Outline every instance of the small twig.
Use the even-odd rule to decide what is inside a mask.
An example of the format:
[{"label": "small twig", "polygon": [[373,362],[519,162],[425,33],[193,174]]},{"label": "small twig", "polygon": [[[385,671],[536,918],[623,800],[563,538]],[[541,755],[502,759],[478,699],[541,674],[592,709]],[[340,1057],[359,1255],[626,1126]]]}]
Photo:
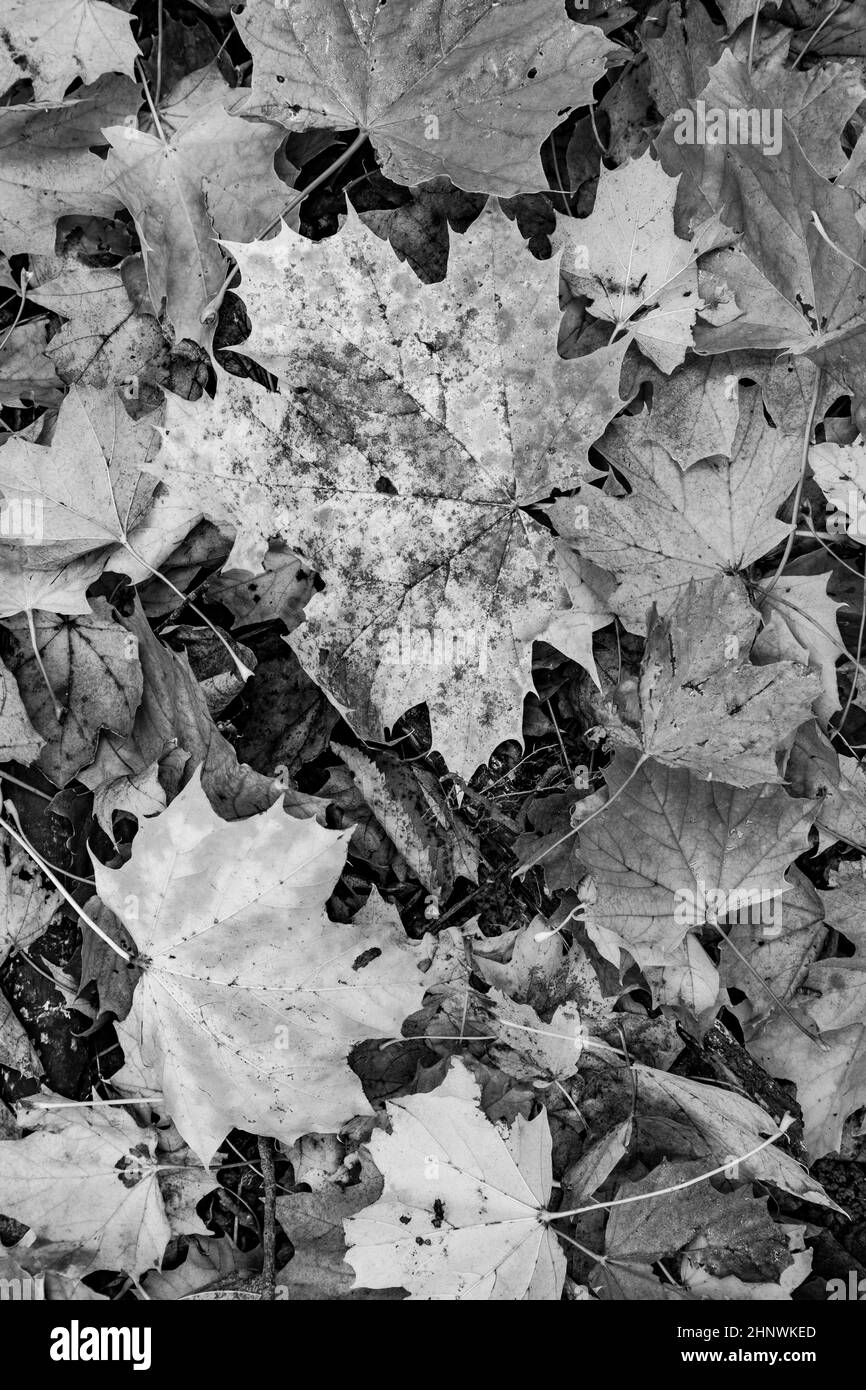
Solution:
[{"label": "small twig", "polygon": [[22,270],[19,285],[19,303],[15,318],[0,343],[0,353],[4,349],[11,335],[19,323],[25,307],[29,282],[32,277],[32,272],[28,270]]},{"label": "small twig", "polygon": [[616,801],[636,775],[639,770],[648,759],[648,754],[642,752],[634,767],[620,786],[604,803],[577,825],[546,849],[519,867],[513,874],[512,878],[520,876],[535,866],[562,844],[585,829],[587,825]]},{"label": "small twig", "polygon": [[796,56],[792,65],[792,69],[796,69],[810,47],[817,39],[823,29],[840,8],[841,0],[836,0],[836,3],[810,36],[800,53]]},{"label": "small twig", "polygon": [[753,70],[754,56],[757,29],[760,13],[762,0],[755,0],[750,35],[747,62],[748,71],[751,76]]},{"label": "small twig", "polygon": [[157,53],[156,76],[154,98],[154,104],[158,108],[161,99],[162,79],[163,47],[163,38],[164,0],[158,0],[157,17]]},{"label": "small twig", "polygon": [[7,781],[15,785],[29,793],[50,802],[55,798],[51,795],[49,795],[37,788],[32,786],[15,776],[4,770],[0,774],[0,781]]},{"label": "small twig", "polygon": [[263,1263],[262,1274],[264,1282],[263,1301],[275,1301],[275,1252],[276,1248],[275,1209],[276,1188],[273,1139],[259,1136],[257,1140],[264,1185],[263,1203],[264,1215],[263,1242]]},{"label": "small twig", "polygon": [[88,926],[118,955],[129,964],[133,962],[129,953],[115,943],[107,933],[81,908],[27,839],[14,828],[10,823],[0,816],[0,827],[20,845],[73,909],[79,918]]}]

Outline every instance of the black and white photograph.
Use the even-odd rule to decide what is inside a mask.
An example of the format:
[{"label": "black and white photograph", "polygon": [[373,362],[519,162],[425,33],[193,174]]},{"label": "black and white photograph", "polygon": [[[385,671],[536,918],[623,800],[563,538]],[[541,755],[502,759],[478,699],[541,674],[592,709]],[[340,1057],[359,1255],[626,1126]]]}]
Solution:
[{"label": "black and white photograph", "polygon": [[685,1367],[808,1364],[826,1376],[866,1282],[866,0],[0,0],[0,1338],[32,1325],[32,1365],[53,1379],[104,1361],[154,1375],[228,1373],[225,1340],[264,1352],[299,1328],[292,1310],[190,1313],[182,1303],[568,1303],[569,1337],[622,1345],[624,1374]]}]

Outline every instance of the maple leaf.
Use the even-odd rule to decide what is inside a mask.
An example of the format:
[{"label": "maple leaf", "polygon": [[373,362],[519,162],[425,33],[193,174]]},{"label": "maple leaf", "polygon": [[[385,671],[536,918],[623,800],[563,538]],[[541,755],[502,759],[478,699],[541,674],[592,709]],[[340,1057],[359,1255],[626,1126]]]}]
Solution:
[{"label": "maple leaf", "polygon": [[343,1222],[369,1206],[380,1196],[383,1184],[381,1176],[363,1149],[359,1157],[359,1180],[348,1185],[337,1174],[309,1192],[299,1191],[276,1199],[276,1217],[291,1240],[294,1250],[291,1261],[277,1275],[277,1285],[286,1287],[289,1300],[353,1301],[365,1295],[359,1291],[353,1291],[353,1271],[345,1262],[346,1247]]},{"label": "maple leaf", "polygon": [[530,1123],[518,1116],[506,1141],[479,1108],[481,1089],[461,1062],[453,1060],[446,1080],[436,1091],[387,1102],[392,1133],[374,1132],[368,1148],[386,1183],[379,1201],[343,1222],[349,1249],[345,1259],[355,1270],[357,1288],[406,1287],[411,1299],[558,1300],[565,1271],[565,1257],[544,1218],[552,1183],[550,1130],[544,1110]]},{"label": "maple leaf", "polygon": [[[652,1195],[652,1200],[636,1201],[611,1209],[605,1233],[605,1258],[615,1266],[651,1265],[659,1260],[689,1251],[700,1236],[700,1263],[717,1277],[732,1274],[772,1278],[794,1262],[782,1228],[769,1217],[766,1198],[754,1198],[745,1185],[732,1194],[720,1192],[706,1182],[672,1193],[663,1190],[692,1181],[706,1171],[703,1162],[670,1162],[665,1160],[637,1183],[626,1182],[616,1191],[618,1200]],[[601,1296],[619,1297],[620,1270],[598,1265],[589,1276],[590,1287],[600,1286]],[[749,1297],[748,1285],[743,1284],[743,1297]]]},{"label": "maple leaf", "polygon": [[750,664],[749,655],[761,619],[750,603],[743,582],[737,576],[719,575],[698,585],[692,580],[663,619],[651,613],[638,688],[639,724],[635,729],[626,715],[609,726],[615,740],[640,749],[660,762],[740,787],[781,781],[774,756],[796,728],[810,717],[810,707],[820,690],[820,678],[798,662],[780,661],[759,666]]},{"label": "maple leaf", "polygon": [[[635,1062],[634,1071],[638,1107],[646,1114],[653,1115],[658,1123],[665,1116],[677,1126],[688,1122],[704,1145],[706,1153],[716,1164],[729,1163],[734,1156],[750,1153],[779,1127],[761,1107],[744,1095]],[[757,1181],[772,1184],[806,1201],[811,1201],[835,1210],[840,1210],[817,1181],[792,1157],[775,1143],[738,1163],[738,1178],[745,1181]]]},{"label": "maple leaf", "polygon": [[597,900],[586,906],[587,929],[606,955],[602,941],[622,945],[641,966],[662,965],[691,929],[719,928],[750,904],[767,903],[787,892],[786,870],[808,844],[808,830],[814,816],[816,802],[795,801],[779,788],[740,789],[699,779],[685,769],[669,769],[651,760],[636,768],[637,756],[621,752],[604,774],[609,794],[618,799],[580,833],[579,854],[597,886]]},{"label": "maple leaf", "polygon": [[87,85],[106,72],[121,72],[134,77],[134,61],[140,50],[131,32],[131,16],[101,0],[40,0],[36,7],[28,0],[5,0],[3,15],[3,50],[0,54],[0,93],[24,78],[32,83],[35,101],[62,98],[67,87],[77,78]]},{"label": "maple leaf", "polygon": [[0,1259],[0,1278],[25,1281],[29,1278],[34,1289],[41,1289],[45,1301],[109,1301],[106,1296],[98,1293],[82,1282],[81,1273],[66,1268],[70,1258],[69,1243],[37,1241],[29,1231],[18,1243],[5,1249]]},{"label": "maple leaf", "polygon": [[785,875],[792,888],[784,896],[781,918],[757,933],[751,923],[738,923],[730,926],[727,935],[739,954],[723,950],[719,963],[719,973],[724,987],[739,989],[751,1002],[753,1022],[771,1016],[777,1008],[773,997],[756,985],[756,978],[766,983],[776,999],[788,1004],[828,937],[821,900],[809,880],[795,867]]},{"label": "maple leaf", "polygon": [[[710,352],[750,346],[808,355],[816,364],[826,367],[844,389],[861,396],[866,388],[861,339],[866,325],[866,271],[862,267],[863,230],[856,217],[859,201],[855,193],[825,180],[806,158],[790,126],[782,120],[774,157],[766,158],[762,145],[737,140],[722,147],[709,143],[679,143],[673,129],[680,116],[669,115],[658,142],[661,162],[670,174],[682,173],[699,220],[715,214],[739,236],[739,245],[764,283],[768,303],[774,295],[778,303],[774,313],[765,304],[755,318],[734,319],[721,330],[713,327],[696,337],[699,350]],[[765,95],[751,84],[746,68],[726,51],[712,70],[701,98],[708,110],[760,111],[766,109]],[[740,309],[747,309],[754,296],[750,285],[739,292],[735,278],[728,282]],[[736,264],[728,258],[726,269]]]},{"label": "maple leaf", "polygon": [[703,1300],[729,1301],[736,1300],[791,1301],[794,1292],[807,1280],[812,1270],[813,1250],[805,1248],[806,1225],[786,1225],[782,1227],[791,1261],[777,1279],[747,1282],[733,1273],[720,1277],[713,1272],[713,1251],[705,1248],[702,1237],[697,1237],[683,1259],[680,1272],[684,1287]]},{"label": "maple leaf", "polygon": [[767,423],[758,386],[740,391],[740,416],[730,462],[721,456],[694,464],[685,473],[660,445],[645,441],[642,416],[620,417],[608,430],[596,447],[627,480],[632,492],[627,497],[609,496],[594,487],[584,487],[577,498],[558,501],[550,512],[558,531],[572,542],[582,557],[615,575],[620,585],[606,600],[631,631],[643,634],[652,603],[664,616],[692,579],[700,580],[745,569],[785,539],[790,527],[774,519],[781,505],[796,486],[800,470],[801,440]]},{"label": "maple leaf", "polygon": [[77,90],[73,99],[59,106],[18,105],[0,109],[0,236],[6,254],[19,252],[52,254],[55,242],[55,223],[59,217],[75,212],[111,216],[119,204],[116,195],[105,186],[105,162],[91,152],[91,147],[103,144],[102,126],[120,121],[138,102],[137,88],[127,78],[111,77]]},{"label": "maple leaf", "polygon": [[142,471],[156,442],[152,420],[131,421],[114,390],[73,386],[62,402],[51,444],[35,444],[19,437],[12,437],[0,453],[0,489],[6,506],[19,506],[24,516],[37,499],[39,524],[11,529],[9,543],[45,554],[53,564],[114,543],[122,545],[146,514],[158,482]]},{"label": "maple leaf", "polygon": [[102,561],[91,557],[42,569],[30,569],[26,563],[29,552],[22,547],[0,558],[0,616],[4,619],[37,610],[70,616],[88,614],[92,611],[85,592],[97,578],[102,568]]},{"label": "maple leaf", "polygon": [[856,61],[819,63],[807,70],[783,66],[783,54],[778,51],[772,54],[767,65],[754,74],[753,83],[765,98],[765,104],[782,110],[806,157],[813,166],[828,178],[836,178],[847,164],[841,141],[842,132],[866,95],[861,68]]},{"label": "maple leaf", "polygon": [[99,387],[125,383],[129,389],[136,389],[136,377],[145,371],[165,347],[163,336],[147,305],[143,305],[138,281],[143,272],[143,261],[137,257],[129,257],[115,269],[97,269],[75,260],[60,265],[58,272],[32,289],[32,299],[69,321],[51,340],[47,352],[64,380],[70,383]]},{"label": "maple leaf", "polygon": [[170,96],[160,116],[161,130],[157,136],[128,125],[107,127],[103,133],[111,148],[107,162],[107,178],[117,197],[133,214],[140,237],[154,311],[161,314],[163,305],[177,337],[208,344],[213,334],[214,321],[203,322],[204,312],[223,284],[227,267],[216,236],[241,240],[262,236],[290,202],[289,186],[274,171],[274,154],[284,137],[273,125],[241,119],[226,108],[232,91],[214,68],[188,74]]},{"label": "maple leaf", "polygon": [[774,1075],[794,1081],[804,1120],[804,1139],[813,1160],[840,1149],[846,1119],[866,1101],[866,1056],[863,1019],[866,1000],[866,884],[862,863],[840,865],[837,888],[821,893],[827,924],[844,933],[855,945],[855,955],[822,959],[812,965],[802,985],[802,994],[794,994],[792,1004],[799,1005],[819,1030],[824,1047],[821,1051],[786,1016],[776,1015],[749,1043],[751,1053]]},{"label": "maple leaf", "polygon": [[356,127],[368,135],[388,177],[409,186],[445,174],[462,189],[511,196],[548,187],[538,152],[546,136],[574,107],[591,101],[593,84],[603,75],[606,58],[619,50],[594,25],[571,23],[560,0],[480,0],[469,8],[459,0],[432,0],[414,9],[367,0],[348,6],[334,0],[312,6],[305,0],[289,0],[277,7],[264,0],[252,0],[234,20],[253,59],[252,91],[245,109],[297,131],[324,126],[342,130]]},{"label": "maple leaf", "polygon": [[4,334],[0,351],[0,404],[19,406],[26,400],[42,405],[57,405],[62,396],[63,385],[56,373],[54,364],[45,351],[48,340],[48,326],[43,320],[33,320],[20,324]]},{"label": "maple leaf", "polygon": [[[591,633],[607,621],[606,609],[528,510],[538,501],[579,478],[588,447],[621,404],[616,386],[624,344],[575,363],[555,356],[557,266],[530,258],[515,226],[492,206],[451,247],[449,277],[442,285],[423,286],[351,212],[337,237],[315,244],[287,230],[268,243],[229,246],[243,270],[243,293],[255,326],[245,351],[280,374],[285,394],[269,393],[249,382],[222,376],[214,401],[168,401],[163,448],[153,466],[171,488],[195,499],[209,518],[238,532],[231,563],[255,570],[269,535],[280,534],[326,581],[290,641],[302,664],[362,736],[378,740],[405,710],[426,699],[436,746],[450,767],[469,776],[506,738],[520,739],[523,696],[531,689],[531,642],[549,639],[592,672]],[[523,272],[516,282],[510,271],[517,256]]]},{"label": "maple leaf", "polygon": [[203,789],[215,810],[228,821],[262,811],[279,799],[291,814],[310,815],[324,808],[320,798],[304,795],[240,762],[234,749],[217,728],[185,653],[177,653],[161,645],[137,602],[131,616],[120,619],[130,639],[136,642],[144,679],[142,698],[133,724],[126,737],[102,733],[92,764],[79,773],[79,780],[96,793],[108,787],[112,806],[131,810],[141,806],[139,776],[157,762],[172,795],[200,767]]},{"label": "maple leaf", "polygon": [[19,761],[29,765],[36,759],[45,745],[45,741],[31,723],[13,675],[0,660],[0,762]]},{"label": "maple leaf", "polygon": [[795,572],[799,562],[795,561],[768,589],[758,592],[764,627],[753,645],[752,658],[760,664],[791,658],[808,664],[820,679],[822,689],[813,707],[824,727],[840,707],[836,663],[843,648],[837,625],[836,613],[842,605],[831,599],[826,591],[832,574],[799,574]]},{"label": "maple leaf", "polygon": [[669,378],[648,362],[641,360],[635,370],[635,387],[648,382],[652,390],[652,407],[644,419],[646,436],[660,446],[685,469],[702,459],[718,455],[731,459],[739,414],[738,389],[731,389],[732,380],[737,386],[737,358],[720,354],[713,357],[688,357]]},{"label": "maple leaf", "polygon": [[563,245],[562,274],[575,293],[588,296],[588,309],[597,317],[629,331],[637,344],[666,374],[682,363],[687,348],[692,345],[692,332],[699,303],[696,253],[691,243],[676,236],[674,229],[674,207],[679,179],[671,179],[647,150],[641,157],[610,172],[602,166],[592,215],[578,220],[558,218],[555,245]]},{"label": "maple leaf", "polygon": [[38,612],[33,619],[33,648],[29,644],[31,629],[24,616],[6,621],[16,640],[16,648],[9,660],[30,718],[46,741],[36,763],[55,785],[63,787],[92,760],[101,727],[107,727],[122,735],[130,730],[144,689],[137,642],[105,609],[104,601],[96,600],[93,614],[70,617]]},{"label": "maple leaf", "polygon": [[291,1141],[302,1133],[335,1129],[353,1115],[369,1111],[364,1094],[346,1059],[347,1050],[365,1038],[398,1035],[402,1020],[420,1004],[424,986],[412,952],[397,929],[370,931],[328,923],[323,910],[345,861],[348,833],[325,830],[313,820],[293,820],[278,806],[243,821],[224,822],[212,811],[197,774],[166,810],[140,827],[129,862],[115,872],[95,864],[97,894],[134,935],[143,972],[121,1033],[125,1047],[137,1047],[180,1133],[206,1164],[227,1132],[236,1126]]},{"label": "maple leaf", "polygon": [[[162,1193],[161,1160],[157,1155],[157,1132],[152,1128],[140,1128],[130,1115],[119,1109],[76,1109],[27,1111],[24,1122],[30,1132],[22,1138],[0,1142],[0,1181],[5,1211],[48,1240],[75,1243],[78,1272],[94,1268],[122,1269],[133,1275],[160,1264],[171,1230]],[[196,1201],[216,1184],[198,1172]]]}]

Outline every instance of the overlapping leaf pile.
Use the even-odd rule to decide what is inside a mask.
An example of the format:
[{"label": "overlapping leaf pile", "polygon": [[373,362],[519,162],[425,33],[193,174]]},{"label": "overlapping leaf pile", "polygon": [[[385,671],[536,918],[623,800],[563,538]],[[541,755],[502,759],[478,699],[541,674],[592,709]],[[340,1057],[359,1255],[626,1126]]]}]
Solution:
[{"label": "overlapping leaf pile", "polygon": [[861,1158],[866,1090],[866,797],[863,653],[866,616],[866,44],[851,5],[784,0],[756,23],[737,0],[569,9],[558,0],[252,1],[223,17],[205,0],[150,6],[100,0],[0,0],[0,287],[0,1089],[0,1278],[44,1274],[46,1297],[180,1299],[220,1288],[292,1299],[820,1299],[840,1257],[815,1244],[816,1219],[846,1241],[823,1157]]}]

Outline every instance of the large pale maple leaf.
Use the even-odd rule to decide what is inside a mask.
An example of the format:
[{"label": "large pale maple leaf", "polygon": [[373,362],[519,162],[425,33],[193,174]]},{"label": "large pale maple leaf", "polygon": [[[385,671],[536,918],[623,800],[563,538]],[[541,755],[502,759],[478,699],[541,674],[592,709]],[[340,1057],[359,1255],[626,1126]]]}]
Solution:
[{"label": "large pale maple leaf", "polygon": [[325,581],[290,640],[302,663],[363,736],[378,739],[406,709],[427,700],[435,746],[454,770],[469,776],[505,739],[520,739],[523,697],[531,690],[531,642],[545,638],[594,674],[591,635],[607,621],[606,609],[531,510],[535,504],[580,481],[590,445],[621,406],[618,389],[623,343],[570,363],[556,356],[558,266],[531,258],[515,226],[492,205],[463,237],[452,237],[449,276],[442,284],[424,286],[352,212],[336,237],[315,244],[285,228],[279,238],[250,247],[233,244],[254,329],[245,350],[281,377],[281,394],[223,375],[214,400],[169,399],[163,447],[153,467],[178,492],[193,499],[210,518],[238,533],[231,564],[258,568],[269,536],[279,533]]},{"label": "large pale maple leaf", "polygon": [[0,1143],[0,1187],[4,1212],[29,1226],[44,1239],[69,1243],[75,1249],[74,1266],[80,1273],[95,1268],[121,1269],[135,1276],[159,1264],[174,1225],[175,1232],[202,1230],[195,1214],[195,1203],[216,1185],[216,1178],[185,1161],[189,1151],[177,1154],[176,1164],[157,1152],[157,1130],[141,1127],[123,1110],[48,1108],[26,1114],[27,1136]]},{"label": "large pale maple leaf", "polygon": [[518,1116],[506,1141],[480,1109],[480,1088],[462,1062],[455,1061],[444,1083],[432,1093],[403,1097],[387,1104],[392,1133],[375,1132],[369,1149],[386,1182],[378,1201],[343,1221],[349,1250],[345,1259],[356,1270],[356,1287],[405,1287],[413,1300],[558,1300],[565,1271],[565,1258],[545,1217],[552,1184],[550,1128],[544,1109],[531,1123]]},{"label": "large pale maple leaf", "polygon": [[120,8],[98,0],[28,0],[4,0],[2,19],[3,45],[0,55],[0,93],[25,77],[31,81],[36,102],[62,98],[66,88],[76,79],[88,84],[106,72],[121,72],[134,77],[134,62],[139,50],[131,31],[131,17]]},{"label": "large pale maple leaf", "polygon": [[510,196],[548,187],[538,151],[546,136],[576,106],[591,101],[593,85],[603,75],[606,57],[618,49],[595,26],[569,21],[561,0],[425,0],[409,5],[377,0],[280,0],[251,0],[235,20],[253,60],[252,88],[247,110],[296,130],[324,127],[366,130],[389,178],[411,185],[446,174],[462,189]]},{"label": "large pale maple leaf", "polygon": [[141,955],[142,975],[120,1034],[133,1075],[147,1075],[185,1140],[207,1165],[226,1133],[235,1126],[290,1142],[303,1133],[335,1130],[355,1114],[370,1112],[364,1093],[346,1058],[354,1044],[368,1038],[398,1036],[403,1019],[420,1006],[424,983],[414,955],[395,925],[377,929],[329,923],[323,910],[343,868],[350,831],[330,831],[313,821],[288,818],[279,805],[244,821],[224,822],[212,811],[197,774],[165,812],[141,825],[129,862],[117,871],[95,864],[98,897],[127,925]]}]

